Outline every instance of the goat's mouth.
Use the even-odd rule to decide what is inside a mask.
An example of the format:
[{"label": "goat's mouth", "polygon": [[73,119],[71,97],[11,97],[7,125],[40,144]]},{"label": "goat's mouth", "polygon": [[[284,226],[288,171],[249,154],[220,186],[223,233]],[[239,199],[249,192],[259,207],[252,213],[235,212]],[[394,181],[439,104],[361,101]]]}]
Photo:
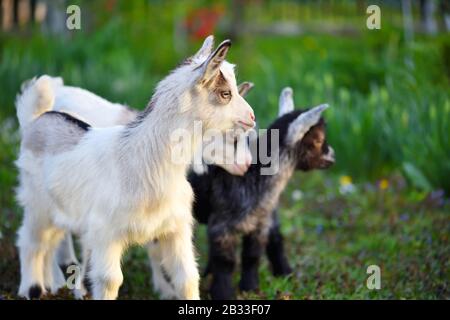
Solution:
[{"label": "goat's mouth", "polygon": [[237,122],[244,130],[248,130],[254,128],[256,124],[254,121],[248,122],[242,120],[238,120]]},{"label": "goat's mouth", "polygon": [[243,164],[238,164],[237,163],[233,164],[233,166],[235,175],[242,176],[246,173],[249,167],[247,165]]},{"label": "goat's mouth", "polygon": [[323,155],[321,159],[322,165],[320,166],[324,169],[328,168],[334,164],[335,162],[335,153],[333,148],[329,147],[329,150],[327,154]]},{"label": "goat's mouth", "polygon": [[244,176],[247,171],[248,171],[249,167],[249,165],[243,164],[234,163],[232,164],[218,165],[220,166],[224,169],[228,171],[230,173],[235,176]]},{"label": "goat's mouth", "polygon": [[333,165],[334,163],[334,161],[324,160],[323,160],[320,166],[320,169],[327,169]]}]

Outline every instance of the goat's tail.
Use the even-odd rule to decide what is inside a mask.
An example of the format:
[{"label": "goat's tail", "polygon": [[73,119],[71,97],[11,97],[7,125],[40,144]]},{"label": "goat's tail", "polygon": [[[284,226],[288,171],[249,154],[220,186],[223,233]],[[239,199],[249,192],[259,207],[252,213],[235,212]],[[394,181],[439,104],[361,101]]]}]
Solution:
[{"label": "goat's tail", "polygon": [[63,84],[61,78],[54,78],[44,75],[38,78],[34,78],[23,83],[21,88],[21,92],[16,99],[16,109],[17,115],[21,129],[22,129],[40,115],[52,109],[55,101],[55,92],[54,88]]}]

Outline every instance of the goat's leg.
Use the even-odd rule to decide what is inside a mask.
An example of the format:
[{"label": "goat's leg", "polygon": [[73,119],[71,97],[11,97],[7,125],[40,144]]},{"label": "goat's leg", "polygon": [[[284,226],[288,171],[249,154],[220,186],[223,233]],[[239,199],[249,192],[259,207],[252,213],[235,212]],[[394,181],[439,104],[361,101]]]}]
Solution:
[{"label": "goat's leg", "polygon": [[150,265],[152,269],[152,277],[154,289],[159,292],[162,299],[173,299],[177,297],[174,287],[169,276],[162,263],[163,255],[161,248],[158,242],[156,240],[147,244],[147,250],[150,260]]},{"label": "goat's leg", "polygon": [[167,235],[158,240],[158,244],[161,256],[161,260],[160,265],[163,278],[167,278],[166,281],[172,285],[178,298],[183,299],[200,299],[199,292],[199,275],[197,265],[195,259],[194,249],[192,241],[192,226],[190,222],[181,223],[179,228],[174,232]]},{"label": "goat's leg", "polygon": [[235,249],[237,242],[237,237],[233,236],[218,236],[218,237],[210,235],[209,238],[209,264],[212,275],[212,280],[210,290],[211,298],[217,300],[229,300],[235,298],[235,294],[232,282],[232,276],[236,263]]},{"label": "goat's leg", "polygon": [[259,230],[246,235],[243,238],[243,245],[241,258],[241,262],[242,272],[240,281],[239,286],[242,291],[252,291],[258,289],[259,285],[259,278],[258,271],[259,267],[260,259],[264,251],[266,236]]},{"label": "goat's leg", "polygon": [[123,275],[121,269],[121,259],[124,247],[122,243],[116,242],[101,243],[98,242],[89,248],[90,255],[88,275],[92,282],[93,288],[93,299],[100,300],[113,300],[117,298],[119,289],[123,281]]},{"label": "goat's leg", "polygon": [[272,224],[269,231],[268,242],[266,248],[266,253],[272,268],[272,273],[276,276],[284,276],[288,275],[292,273],[292,269],[289,264],[288,260],[285,253],[283,236],[281,235],[278,213],[276,209],[273,214]]},{"label": "goat's leg", "polygon": [[83,244],[82,249],[82,259],[81,266],[79,274],[75,274],[76,277],[74,282],[72,283],[73,287],[73,292],[76,299],[83,299],[89,291],[92,292],[92,284],[88,275],[89,259],[90,254],[87,246]]},{"label": "goat's leg", "polygon": [[65,285],[65,279],[63,274],[57,263],[56,259],[55,254],[56,249],[60,243],[64,235],[64,231],[60,229],[55,229],[48,235],[49,241],[47,242],[47,246],[44,261],[44,282],[45,288],[53,294],[57,293],[58,290]]},{"label": "goat's leg", "polygon": [[39,298],[46,293],[44,274],[45,258],[48,245],[51,242],[49,236],[52,232],[52,228],[50,223],[46,218],[44,214],[39,215],[28,208],[25,208],[24,218],[23,223],[18,232],[18,244],[19,251],[21,278],[18,295],[24,297],[31,299]]},{"label": "goat's leg", "polygon": [[[49,271],[45,270],[45,284],[48,289],[49,287],[52,294],[56,294],[60,288],[62,288],[66,286],[66,279],[60,267],[57,263],[57,261],[54,256],[54,252],[51,254],[47,253],[46,260],[47,261],[48,260],[49,261],[45,264],[50,266],[50,267]],[[48,276],[46,275],[49,274]]]},{"label": "goat's leg", "polygon": [[57,263],[65,275],[67,276],[67,267],[74,265],[79,265],[79,263],[75,253],[72,235],[70,232],[66,232],[64,238],[61,242],[57,249],[56,255],[56,259]]}]

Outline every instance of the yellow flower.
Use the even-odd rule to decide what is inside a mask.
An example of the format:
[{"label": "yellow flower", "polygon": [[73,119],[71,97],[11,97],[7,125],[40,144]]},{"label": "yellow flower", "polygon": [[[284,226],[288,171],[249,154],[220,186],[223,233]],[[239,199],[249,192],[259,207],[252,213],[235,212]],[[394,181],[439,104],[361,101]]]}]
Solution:
[{"label": "yellow flower", "polygon": [[341,176],[339,180],[340,184],[340,185],[344,186],[352,184],[352,178],[349,176]]},{"label": "yellow flower", "polygon": [[379,183],[379,188],[382,190],[386,190],[389,186],[389,181],[386,179],[381,179]]},{"label": "yellow flower", "polygon": [[352,182],[352,178],[349,176],[341,176],[339,179],[340,186],[339,188],[339,192],[343,195],[345,195],[353,193],[356,191],[356,187]]}]

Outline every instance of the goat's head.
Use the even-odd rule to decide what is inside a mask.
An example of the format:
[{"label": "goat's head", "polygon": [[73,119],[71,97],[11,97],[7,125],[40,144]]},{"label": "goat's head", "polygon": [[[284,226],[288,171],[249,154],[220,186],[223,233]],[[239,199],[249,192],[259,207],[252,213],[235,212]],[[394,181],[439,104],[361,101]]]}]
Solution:
[{"label": "goat's head", "polygon": [[291,88],[284,88],[280,96],[279,113],[279,117],[271,128],[279,128],[281,140],[280,143],[284,147],[295,157],[296,163],[296,169],[306,171],[314,169],[325,169],[331,166],[335,161],[333,148],[329,146],[326,140],[325,121],[321,118],[321,114],[329,105],[322,105],[306,110],[294,110],[293,93]]},{"label": "goat's head", "polygon": [[231,40],[224,40],[213,52],[213,37],[209,36],[205,40],[201,48],[195,55],[188,59],[167,78],[166,83],[172,80],[176,83],[169,84],[172,87],[182,87],[184,92],[181,94],[185,101],[184,105],[189,108],[193,108],[195,119],[202,121],[203,129],[216,129],[223,132],[229,129],[235,129],[239,128],[246,131],[255,126],[255,118],[253,110],[240,94],[236,82],[234,70],[234,65],[228,63],[225,59],[231,44]]},{"label": "goat's head", "polygon": [[[235,132],[232,134],[228,134],[222,135],[223,139],[214,140],[212,146],[212,152],[203,152],[203,160],[208,164],[213,164],[221,167],[231,174],[241,176],[245,174],[252,162],[252,157],[247,140],[247,134],[241,130],[238,130],[241,132]],[[238,87],[239,94],[243,97],[254,87],[253,83],[249,82],[243,82]]]}]

